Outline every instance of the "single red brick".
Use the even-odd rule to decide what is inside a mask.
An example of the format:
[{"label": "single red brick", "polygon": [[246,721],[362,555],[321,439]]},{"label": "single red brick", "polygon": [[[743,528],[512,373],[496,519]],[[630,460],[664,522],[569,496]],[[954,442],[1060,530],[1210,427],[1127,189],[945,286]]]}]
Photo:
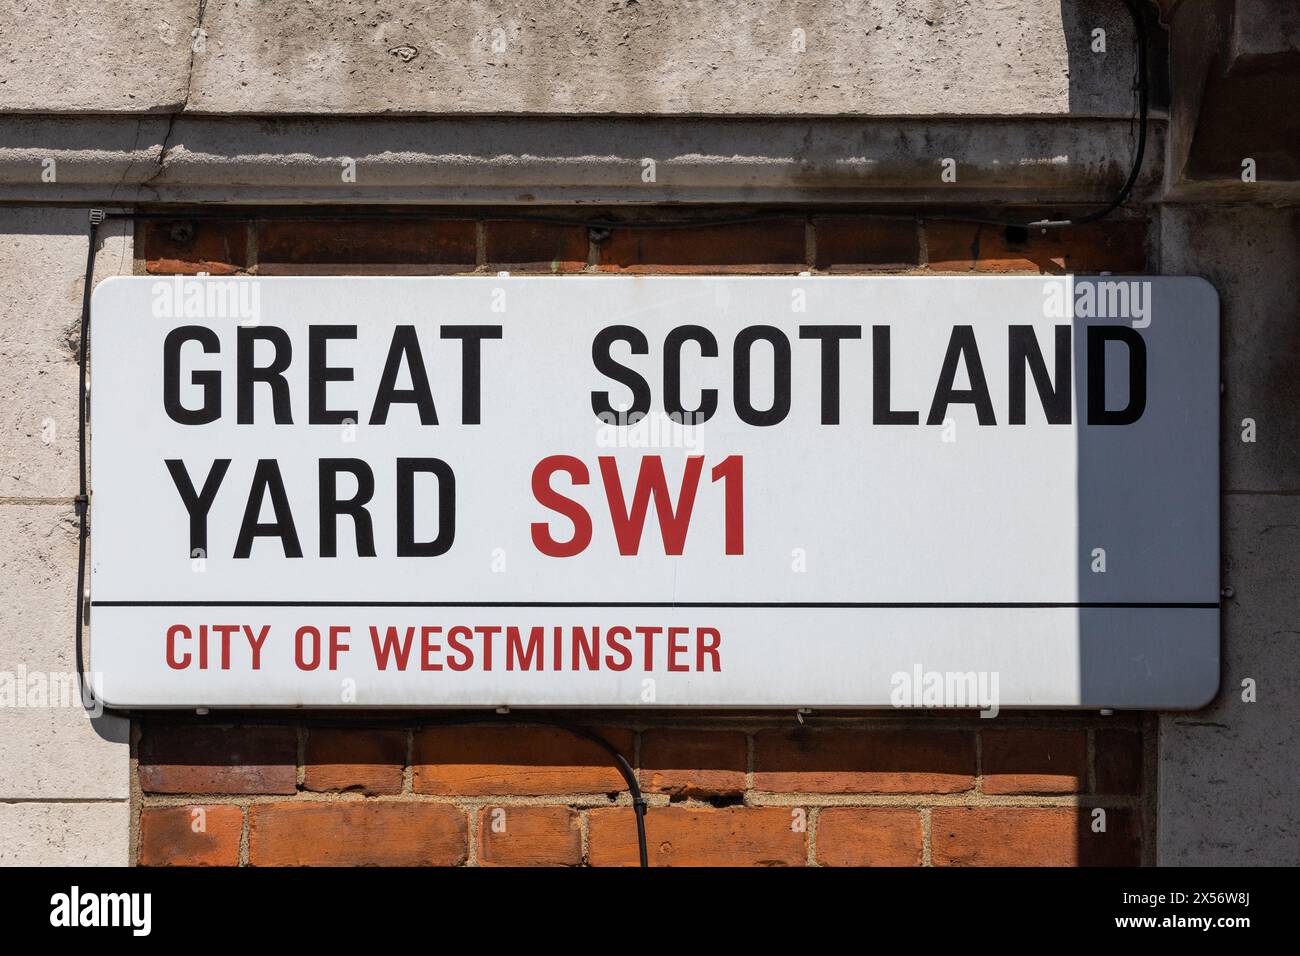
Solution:
[{"label": "single red brick", "polygon": [[1068,268],[1076,272],[1088,272],[1141,273],[1147,270],[1147,243],[1148,223],[1144,220],[1105,220],[1073,228],[1075,234],[1067,261]]},{"label": "single red brick", "polygon": [[507,807],[484,807],[479,811],[477,823],[478,835],[478,863],[487,866],[569,866],[581,864],[582,842],[579,815],[574,811],[564,806],[511,806]]},{"label": "single red brick", "polygon": [[983,271],[1064,272],[1063,261],[1051,258],[1050,252],[1036,260],[1019,244],[1014,252],[1009,247],[1002,227],[959,222],[929,221],[924,224],[929,269],[940,271],[974,271],[978,267]]},{"label": "single red brick", "polygon": [[864,217],[848,219],[836,218],[813,220],[816,231],[816,267],[821,270],[848,273],[870,271],[912,269],[919,264],[920,246],[917,225],[914,221]]},{"label": "single red brick", "polygon": [[488,264],[493,270],[522,271],[571,272],[581,271],[587,264],[589,244],[587,230],[584,226],[524,221],[487,221],[485,225],[485,251]]},{"label": "single red brick", "polygon": [[257,227],[257,272],[267,275],[346,275],[389,274],[409,275],[442,274],[473,271],[476,260],[476,226],[472,220],[423,220],[295,221],[283,220],[261,221]]},{"label": "single red brick", "polygon": [[243,808],[231,805],[196,806],[148,807],[142,809],[140,818],[139,861],[140,866],[238,866],[243,822]]},{"label": "single red brick", "polygon": [[975,754],[973,733],[960,731],[918,730],[797,729],[763,731],[756,735],[754,789],[777,792],[839,793],[953,793],[971,789],[974,784]]},{"label": "single red brick", "polygon": [[309,730],[306,744],[304,789],[311,791],[359,791],[371,794],[395,794],[401,792],[406,755],[406,733],[398,730],[352,730],[322,728]]},{"label": "single red brick", "polygon": [[713,796],[742,793],[746,786],[747,742],[745,734],[738,732],[700,731],[666,729],[646,731],[643,735],[640,754],[642,787],[648,792],[665,793],[683,797]]},{"label": "single red brick", "polygon": [[249,838],[249,863],[264,866],[456,866],[466,861],[468,833],[466,815],[451,805],[390,801],[343,801],[321,802],[296,801],[270,804],[256,804],[250,807]]},{"label": "single red brick", "polygon": [[[805,866],[807,854],[807,829],[798,826],[794,810],[782,807],[731,807],[720,809],[698,809],[673,806],[649,808],[646,821],[649,863],[655,866]],[[593,866],[636,866],[639,860],[633,811],[629,808],[593,809],[589,815],[589,863]]]},{"label": "single red brick", "polygon": [[1083,807],[1024,808],[1020,807],[936,807],[931,814],[931,862],[937,866],[1137,866],[1140,861],[1141,843],[1134,814],[1127,808],[1106,809],[1106,832],[1093,832],[1093,809]]},{"label": "single red brick", "polygon": [[1042,730],[1013,728],[984,730],[981,734],[981,789],[987,794],[1052,794],[1081,792],[1086,781],[1087,769],[1086,736],[1082,730]]},{"label": "single red brick", "polygon": [[1022,272],[1049,274],[1099,272],[1135,273],[1144,271],[1146,266],[1146,222],[1138,220],[1113,220],[1074,227],[1045,230],[1038,228],[1021,229],[961,222],[932,221],[925,224],[929,268],[938,271]]},{"label": "single red brick", "polygon": [[153,274],[190,274],[205,272],[215,275],[228,275],[245,269],[249,266],[248,249],[249,222],[242,220],[149,220],[141,223],[143,256],[147,272]]},{"label": "single red brick", "polygon": [[923,844],[921,813],[913,809],[836,807],[823,809],[818,816],[816,840],[817,859],[821,864],[829,866],[918,866],[922,864]]},{"label": "single red brick", "polygon": [[1095,733],[1094,752],[1097,793],[1136,795],[1142,791],[1143,746],[1141,734],[1124,730],[1100,730]]},{"label": "single red brick", "polygon": [[168,793],[291,794],[296,792],[297,737],[295,728],[284,726],[226,726],[145,722],[139,748],[139,776],[141,787],[145,792]]},{"label": "single red brick", "polygon": [[805,228],[802,220],[794,218],[761,222],[662,229],[614,227],[610,236],[599,245],[598,269],[609,272],[660,273],[791,273],[806,268]]},{"label": "single red brick", "polygon": [[[558,728],[522,725],[429,727],[416,733],[413,750],[414,788],[417,792],[438,794],[519,795],[610,793],[626,790],[626,783],[608,753],[597,744]],[[633,752],[633,733],[625,730],[599,730],[601,734],[630,759]]]}]

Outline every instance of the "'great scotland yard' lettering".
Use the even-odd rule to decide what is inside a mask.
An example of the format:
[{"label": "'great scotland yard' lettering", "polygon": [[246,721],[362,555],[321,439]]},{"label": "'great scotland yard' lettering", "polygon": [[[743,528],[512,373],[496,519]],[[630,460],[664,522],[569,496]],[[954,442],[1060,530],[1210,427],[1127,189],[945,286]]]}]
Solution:
[{"label": "'great scotland yard' lettering", "polygon": [[[296,357],[288,332],[272,325],[235,329],[233,380],[235,423],[251,426],[269,417],[276,425],[385,426],[394,408],[408,405],[423,427],[441,425],[433,384],[414,325],[395,326],[367,409],[339,407],[329,396],[329,387],[355,381],[355,369],[329,355],[359,337],[357,325],[327,324],[308,326],[306,410],[285,377]],[[401,557],[438,557],[453,548],[456,530],[456,475],[450,463],[437,457],[398,457],[382,479],[393,483],[397,532],[386,552]],[[652,499],[666,555],[681,555],[704,459],[689,456],[675,505],[659,456],[643,456],[629,503],[612,456],[597,459],[619,554],[636,556]],[[787,420],[793,406],[793,342],[775,326],[753,325],[736,332],[729,350],[731,373],[730,401],[738,420],[752,427],[773,427]],[[198,427],[215,422],[231,411],[220,361],[222,338],[213,328],[187,324],[169,331],[163,345],[163,407],[171,421]],[[1133,424],[1146,407],[1146,346],[1139,332],[1124,325],[1092,325],[1086,329],[1087,424],[1109,426]],[[1072,424],[1073,333],[1070,324],[1054,325],[1049,361],[1032,325],[1008,325],[1005,346],[1009,372],[1004,423],[1025,425],[1030,380],[1048,425]],[[318,458],[316,472],[319,557],[339,557],[339,519],[350,519],[352,544],[342,549],[359,557],[375,557],[379,550],[369,506],[376,492],[376,469],[360,458]],[[277,458],[253,461],[232,558],[249,559],[259,538],[276,539],[284,558],[303,558],[302,536]],[[970,405],[981,427],[999,424],[973,325],[954,325],[938,367],[925,425],[943,425],[952,406]],[[615,409],[609,390],[591,392],[591,409],[600,421],[634,425],[652,410],[653,388],[642,373],[614,357],[615,346],[633,356],[649,356],[651,344],[643,331],[631,325],[609,325],[594,335],[590,354],[597,372],[631,392],[631,407]],[[724,389],[710,386],[689,397],[682,394],[682,367],[689,344],[693,362],[717,363],[723,353],[715,333],[700,325],[683,325],[669,331],[662,344],[662,409],[676,420],[702,424],[717,414]],[[533,543],[541,554],[563,558],[582,552],[592,538],[591,516],[582,505],[551,487],[553,474],[564,471],[576,486],[590,481],[588,465],[570,455],[552,455],[539,462],[530,479],[535,501],[573,527],[567,541],[555,537],[546,521],[532,524]],[[822,425],[839,425],[844,418],[839,385],[846,365],[865,353],[863,325],[800,325],[799,347],[818,349],[818,415]],[[209,555],[209,514],[234,460],[214,457],[200,463],[172,457],[163,461],[188,516],[188,556]],[[439,328],[439,339],[459,343],[461,364],[460,425],[481,425],[483,343],[503,338],[500,325],[449,325]],[[870,327],[871,423],[878,426],[921,425],[922,409],[894,407],[890,326]],[[723,554],[744,554],[743,457],[730,455],[714,466],[710,475],[724,497]],[[1120,407],[1108,407],[1105,363],[1115,354],[1110,345],[1127,353],[1127,396]],[[756,407],[753,387],[755,366],[772,370],[767,407]],[[416,532],[432,514],[437,531]],[[426,491],[417,507],[417,484]],[[398,387],[404,373],[410,387]]]}]

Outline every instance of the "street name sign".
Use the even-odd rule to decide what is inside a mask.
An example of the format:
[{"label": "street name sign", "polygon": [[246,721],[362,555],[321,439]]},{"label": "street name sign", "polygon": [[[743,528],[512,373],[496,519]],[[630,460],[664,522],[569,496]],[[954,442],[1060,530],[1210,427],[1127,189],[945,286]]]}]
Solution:
[{"label": "street name sign", "polygon": [[1178,277],[136,277],[107,279],[94,290],[91,331],[91,671],[106,703],[134,707],[979,707],[1195,708],[1213,697],[1219,682],[1218,297],[1204,280]]}]

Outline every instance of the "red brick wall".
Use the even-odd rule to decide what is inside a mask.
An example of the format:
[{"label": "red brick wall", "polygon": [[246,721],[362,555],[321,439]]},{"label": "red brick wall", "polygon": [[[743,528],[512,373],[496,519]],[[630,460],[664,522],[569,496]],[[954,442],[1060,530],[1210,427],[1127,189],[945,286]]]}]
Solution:
[{"label": "red brick wall", "polygon": [[[593,241],[584,227],[521,221],[486,221],[468,213],[457,219],[357,221],[208,221],[179,219],[142,223],[137,248],[141,255],[140,270],[153,274],[193,273],[282,275],[447,274],[506,271],[537,273],[609,272],[727,274],[795,273],[806,270],[835,273],[934,271],[947,272],[1142,272],[1147,262],[1147,221],[1111,219],[1067,230],[1010,235],[1000,227],[941,221],[924,222],[835,215],[795,215],[756,222],[658,230],[614,228],[601,241]],[[557,216],[596,217],[596,210],[555,210]],[[1018,211],[1015,215],[1035,216],[1037,211]]]},{"label": "red brick wall", "polygon": [[[1004,713],[992,721],[957,712],[812,715],[802,727],[793,714],[653,714],[613,711],[569,716],[605,734],[631,761],[652,804],[647,817],[651,863],[673,865],[1132,865],[1153,860],[1152,727],[1142,715]],[[490,726],[364,726],[345,715],[327,726],[212,715],[205,724],[159,716],[135,723],[135,852],[141,865],[431,864],[450,865],[635,865],[635,820],[624,782],[603,751],[558,729],[505,722]],[[487,272],[795,273],[1144,271],[1147,223],[1112,219],[1065,232],[1012,234],[998,227],[793,214],[756,223],[655,231],[616,228],[595,241],[584,227],[491,221],[467,212],[457,218],[374,222],[156,221],[139,226],[137,271],[155,274],[449,274]],[[1096,832],[1097,808],[1104,810],[1104,832]]]}]

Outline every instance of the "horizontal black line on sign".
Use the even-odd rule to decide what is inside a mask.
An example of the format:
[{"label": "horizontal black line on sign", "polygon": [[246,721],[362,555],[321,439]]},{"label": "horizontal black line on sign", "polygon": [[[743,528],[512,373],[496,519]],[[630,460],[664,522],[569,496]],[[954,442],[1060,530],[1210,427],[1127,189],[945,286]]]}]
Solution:
[{"label": "horizontal black line on sign", "polygon": [[964,609],[997,608],[1019,609],[1058,608],[1219,609],[1218,602],[599,602],[575,602],[353,601],[323,600],[311,601],[261,600],[238,601],[220,600],[198,601],[142,600],[92,600],[92,606],[111,607],[304,607],[453,608],[736,608],[772,609],[781,608],[804,609]]}]

